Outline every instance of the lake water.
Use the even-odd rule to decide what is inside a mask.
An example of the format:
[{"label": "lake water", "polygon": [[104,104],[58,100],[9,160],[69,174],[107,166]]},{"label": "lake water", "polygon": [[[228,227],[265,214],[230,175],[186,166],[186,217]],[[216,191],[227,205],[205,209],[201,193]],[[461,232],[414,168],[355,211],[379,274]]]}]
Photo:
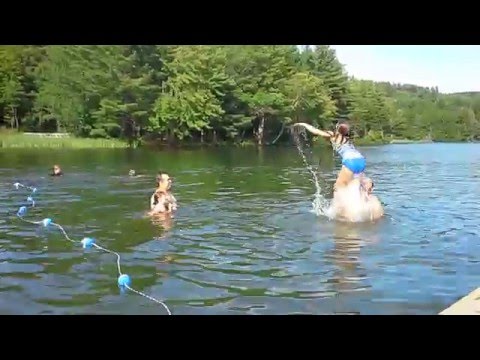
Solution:
[{"label": "lake water", "polygon": [[[28,192],[14,189],[13,182],[37,186],[36,207],[28,212],[27,219],[40,220],[47,217],[64,226],[70,237],[80,241],[84,236],[96,237],[98,244],[121,253],[123,271],[132,277],[132,287],[167,303],[173,314],[435,314],[480,285],[479,202],[480,144],[418,144],[362,148],[368,159],[368,173],[375,181],[376,193],[385,205],[386,217],[377,223],[345,224],[314,215],[312,205],[315,188],[296,148],[235,149],[220,148],[157,152],[144,150],[1,150],[0,159],[0,314],[166,314],[159,304],[131,292],[121,293],[117,285],[116,256],[69,243],[57,229],[47,230],[21,221],[14,216],[20,205],[24,204]],[[179,209],[173,221],[154,221],[145,216],[156,172],[161,169],[169,171],[174,179],[174,192],[179,202]],[[319,168],[322,191],[329,199],[339,164],[329,148],[318,148],[311,159]],[[61,178],[48,177],[49,166],[60,163],[66,175]],[[146,177],[129,178],[128,171],[132,168]]]}]

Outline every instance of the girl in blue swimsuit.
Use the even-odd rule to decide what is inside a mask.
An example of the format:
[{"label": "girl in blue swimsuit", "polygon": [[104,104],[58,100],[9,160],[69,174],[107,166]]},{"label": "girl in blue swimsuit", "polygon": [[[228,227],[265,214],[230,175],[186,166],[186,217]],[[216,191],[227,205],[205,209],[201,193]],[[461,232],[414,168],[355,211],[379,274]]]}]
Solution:
[{"label": "girl in blue swimsuit", "polygon": [[338,175],[335,185],[335,191],[338,187],[347,186],[356,176],[363,176],[366,166],[366,159],[354,146],[351,141],[349,135],[349,127],[347,123],[337,124],[337,125],[334,131],[326,131],[320,130],[306,123],[297,123],[293,126],[302,126],[314,135],[321,136],[330,140],[333,148],[342,158],[342,168]]}]

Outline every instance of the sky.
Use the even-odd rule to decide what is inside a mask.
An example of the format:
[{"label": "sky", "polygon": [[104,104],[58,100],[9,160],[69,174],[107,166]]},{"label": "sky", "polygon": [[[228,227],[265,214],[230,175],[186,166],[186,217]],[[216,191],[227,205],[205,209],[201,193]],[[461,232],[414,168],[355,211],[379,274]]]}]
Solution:
[{"label": "sky", "polygon": [[432,87],[438,86],[439,91],[445,93],[472,91],[480,91],[480,46],[476,45],[331,45],[336,51],[339,61],[344,64],[347,72],[357,78],[378,81],[383,81]]}]

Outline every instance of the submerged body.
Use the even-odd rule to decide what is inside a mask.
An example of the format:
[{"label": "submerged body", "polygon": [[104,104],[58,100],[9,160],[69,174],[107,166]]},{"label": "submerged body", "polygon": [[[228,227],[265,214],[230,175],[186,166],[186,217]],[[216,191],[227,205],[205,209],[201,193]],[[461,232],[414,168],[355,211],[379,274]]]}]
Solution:
[{"label": "submerged body", "polygon": [[373,188],[373,184],[370,179],[365,179],[361,181],[360,179],[355,179],[350,182],[348,186],[342,187],[338,189],[334,192],[334,197],[331,203],[328,216],[343,221],[355,222],[374,221],[384,216],[384,210],[382,204],[376,196],[371,194]]},{"label": "submerged body", "polygon": [[171,213],[177,210],[177,203],[175,197],[171,193],[167,192],[160,192],[156,191],[151,197],[150,202],[150,209],[152,213]]}]

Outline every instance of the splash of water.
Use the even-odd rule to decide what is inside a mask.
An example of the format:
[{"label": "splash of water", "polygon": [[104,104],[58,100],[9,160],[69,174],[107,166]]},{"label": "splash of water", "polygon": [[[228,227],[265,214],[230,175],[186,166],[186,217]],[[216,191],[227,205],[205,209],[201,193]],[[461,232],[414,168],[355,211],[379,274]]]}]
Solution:
[{"label": "splash of water", "polygon": [[311,176],[311,180],[314,185],[316,190],[312,204],[312,211],[318,216],[323,216],[332,217],[331,210],[330,201],[325,198],[322,194],[322,191],[317,173],[313,167],[307,159],[306,153],[304,148],[308,148],[308,141],[305,129],[301,128],[296,128],[294,127],[292,132],[294,141],[298,151],[302,158],[305,165]]},{"label": "splash of water", "polygon": [[[334,219],[342,221],[355,222],[360,222],[371,221],[373,216],[379,216],[374,214],[378,214],[380,210],[378,210],[379,204],[378,199],[366,201],[362,198],[359,182],[352,182],[349,186],[337,190],[335,199],[329,200],[322,194],[318,175],[314,168],[308,160],[305,149],[309,148],[308,141],[305,129],[296,129],[292,131],[294,141],[299,152],[307,169],[311,175],[311,179],[314,185],[316,190],[312,204],[312,212],[319,216],[327,216],[330,220]],[[313,152],[309,149],[310,155]]]}]

